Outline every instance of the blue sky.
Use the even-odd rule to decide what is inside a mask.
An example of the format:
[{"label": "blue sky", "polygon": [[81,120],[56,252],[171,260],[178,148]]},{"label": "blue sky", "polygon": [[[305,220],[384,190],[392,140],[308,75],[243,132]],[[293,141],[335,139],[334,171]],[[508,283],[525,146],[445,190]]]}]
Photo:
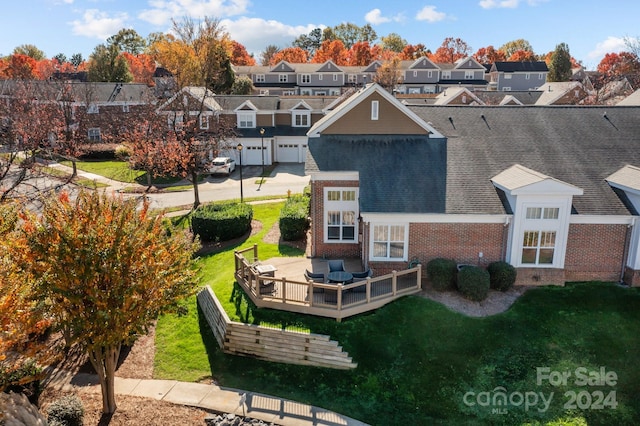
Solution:
[{"label": "blue sky", "polygon": [[316,2],[305,0],[25,0],[4,2],[0,19],[0,55],[10,54],[17,45],[32,44],[43,50],[48,58],[60,53],[70,56],[75,53],[82,53],[86,60],[96,46],[123,28],[132,28],[144,37],[153,32],[166,32],[170,30],[172,17],[179,20],[188,15],[196,19],[207,16],[219,19],[231,37],[257,56],[270,44],[285,48],[298,36],[318,27],[322,28],[348,22],[361,26],[370,23],[380,38],[394,32],[412,44],[422,43],[433,51],[448,37],[460,37],[475,51],[490,44],[497,48],[507,42],[521,38],[530,42],[535,52],[539,54],[554,50],[557,44],[566,42],[572,55],[590,69],[595,69],[605,53],[625,51],[624,37],[639,37],[640,2],[625,0],[594,1],[554,0],[407,0],[400,1],[322,0]]}]

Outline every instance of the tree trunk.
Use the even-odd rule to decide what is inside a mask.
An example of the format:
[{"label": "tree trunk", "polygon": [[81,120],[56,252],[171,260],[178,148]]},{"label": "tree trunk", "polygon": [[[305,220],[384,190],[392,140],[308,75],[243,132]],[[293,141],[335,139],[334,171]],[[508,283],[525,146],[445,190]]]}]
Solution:
[{"label": "tree trunk", "polygon": [[96,347],[88,350],[88,354],[92,365],[97,373],[101,387],[104,414],[113,414],[117,408],[115,398],[115,372],[121,349],[121,344],[102,347]]},{"label": "tree trunk", "polygon": [[193,172],[192,175],[192,181],[194,192],[194,202],[193,209],[195,210],[200,204],[199,194],[198,181],[198,177],[197,172]]},{"label": "tree trunk", "polygon": [[149,190],[151,188],[152,184],[152,173],[149,171],[148,170],[146,174],[147,180],[147,190]]},{"label": "tree trunk", "polygon": [[77,176],[77,163],[75,159],[72,159],[72,175],[71,177],[73,178]]}]

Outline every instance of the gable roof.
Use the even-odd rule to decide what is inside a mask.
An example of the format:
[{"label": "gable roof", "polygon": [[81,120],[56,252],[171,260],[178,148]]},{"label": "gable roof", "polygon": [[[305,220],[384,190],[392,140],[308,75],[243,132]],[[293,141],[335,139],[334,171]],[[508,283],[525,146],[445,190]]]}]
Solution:
[{"label": "gable roof", "polygon": [[438,132],[417,116],[388,92],[376,83],[369,83],[339,104],[311,127],[307,134],[310,137],[317,137],[330,126],[339,120],[355,107],[374,93],[378,94],[391,103],[407,117],[428,133],[434,133],[439,136]]},{"label": "gable roof", "polygon": [[640,107],[521,106],[508,108],[496,106],[414,106],[408,107],[447,137],[447,213],[481,213],[500,214],[506,212],[499,195],[490,179],[516,164],[584,190],[583,195],[572,197],[576,214],[614,215],[629,215],[630,211],[605,180],[608,176],[629,164],[640,167]]},{"label": "gable roof", "polygon": [[523,193],[533,193],[536,191],[541,191],[545,194],[555,194],[560,193],[570,195],[582,195],[583,191],[576,187],[549,176],[523,166],[519,164],[515,164],[492,178],[491,181],[503,190],[516,195]]},{"label": "gable roof", "polygon": [[465,87],[454,87],[452,88],[448,88],[443,91],[437,95],[436,100],[433,104],[436,105],[446,105],[454,102],[458,104],[460,103],[468,105],[484,105],[484,102],[477,96]]},{"label": "gable roof", "polygon": [[[581,82],[573,81],[569,81],[567,82],[548,82],[539,87],[540,96],[536,102],[536,105],[552,105],[557,102],[569,92],[575,90],[579,90],[583,95],[583,97],[587,95]],[[583,98],[577,98],[575,103],[576,103]]]},{"label": "gable roof", "polygon": [[186,86],[158,107],[156,111],[170,110],[171,105],[176,102],[180,102],[183,96],[189,96],[198,101],[203,103],[203,107],[211,111],[221,111],[222,108],[215,99],[215,94],[205,87],[193,86]]},{"label": "gable roof", "polygon": [[549,72],[548,67],[544,61],[526,61],[522,62],[518,61],[498,61],[493,64],[492,71],[505,72]]},{"label": "gable roof", "polygon": [[623,99],[619,102],[616,104],[619,106],[640,106],[640,89],[634,92],[630,95]]}]

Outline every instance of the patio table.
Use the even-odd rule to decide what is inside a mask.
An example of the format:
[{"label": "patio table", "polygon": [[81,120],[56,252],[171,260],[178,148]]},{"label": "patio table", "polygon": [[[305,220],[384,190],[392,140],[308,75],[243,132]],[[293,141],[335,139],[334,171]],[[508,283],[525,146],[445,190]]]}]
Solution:
[{"label": "patio table", "polygon": [[353,276],[350,272],[344,271],[333,271],[335,272],[330,272],[327,276],[329,282],[334,283],[345,283],[349,282],[353,280]]}]

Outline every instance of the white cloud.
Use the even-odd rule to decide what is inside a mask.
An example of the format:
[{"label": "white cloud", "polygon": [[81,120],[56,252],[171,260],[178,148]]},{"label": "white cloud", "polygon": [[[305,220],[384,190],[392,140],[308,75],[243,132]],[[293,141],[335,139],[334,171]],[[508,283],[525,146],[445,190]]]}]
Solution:
[{"label": "white cloud", "polygon": [[376,8],[370,11],[365,14],[365,21],[371,24],[376,25],[388,22],[390,22],[391,19],[387,17],[382,16],[381,10]]},{"label": "white cloud", "polygon": [[324,28],[323,25],[310,24],[297,26],[290,26],[274,20],[265,20],[258,18],[252,18],[242,17],[236,20],[225,19],[220,22],[232,39],[244,45],[248,52],[251,54],[259,61],[259,55],[269,45],[274,45],[282,48],[289,47],[296,38],[303,34],[307,34],[316,28]]},{"label": "white cloud", "polygon": [[172,17],[177,18],[188,16],[198,19],[208,16],[213,16],[221,18],[240,15],[247,12],[249,4],[249,0],[149,0],[150,9],[143,10],[138,16],[141,19],[155,25],[159,26],[169,24]]},{"label": "white cloud", "polygon": [[605,55],[607,53],[618,53],[622,51],[627,51],[628,47],[626,46],[624,38],[609,36],[606,40],[601,42],[597,43],[594,49],[587,54],[588,59],[595,60],[599,63]]},{"label": "white cloud", "polygon": [[426,21],[432,23],[444,20],[447,17],[445,13],[436,11],[436,6],[431,6],[426,6],[416,14],[416,19],[422,21]]},{"label": "white cloud", "polygon": [[95,9],[89,9],[84,12],[81,20],[75,20],[71,22],[72,30],[73,34],[104,40],[126,27],[126,22],[129,18],[126,13],[119,13],[111,16],[105,12]]}]

